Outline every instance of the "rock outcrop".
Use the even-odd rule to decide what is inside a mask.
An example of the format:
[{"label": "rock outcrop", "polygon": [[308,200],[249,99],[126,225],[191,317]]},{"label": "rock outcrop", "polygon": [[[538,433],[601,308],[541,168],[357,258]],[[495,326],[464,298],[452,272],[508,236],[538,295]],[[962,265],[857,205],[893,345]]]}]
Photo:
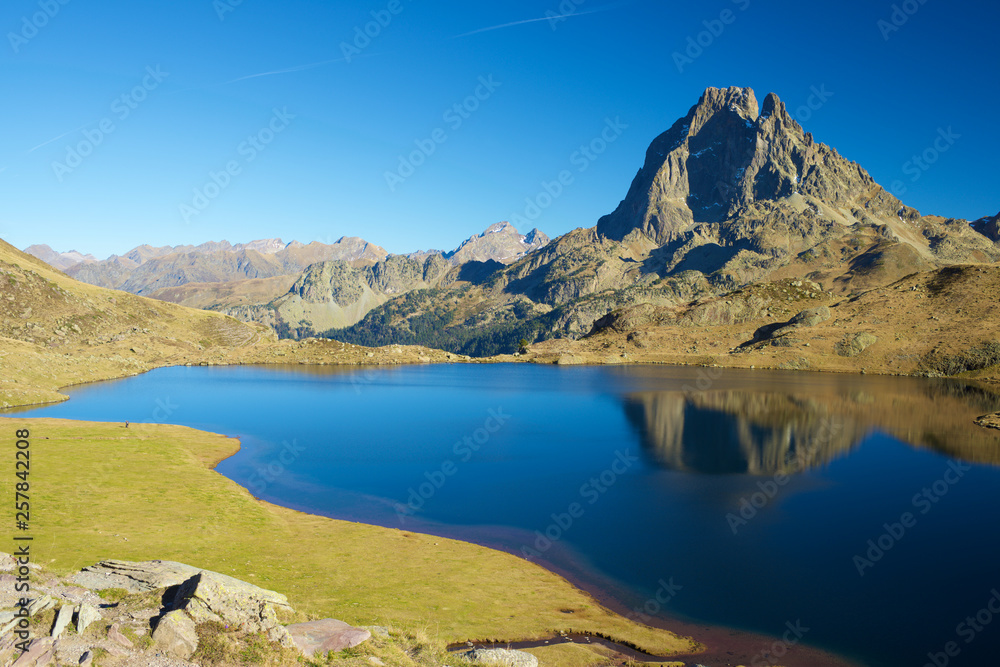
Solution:
[{"label": "rock outcrop", "polygon": [[537,667],[539,663],[535,656],[527,652],[508,649],[494,648],[496,649],[475,649],[464,654],[465,659],[485,665],[495,665],[499,667]]},{"label": "rock outcrop", "polygon": [[825,306],[805,310],[798,313],[786,322],[772,323],[759,328],[755,332],[752,340],[742,346],[747,347],[766,341],[774,341],[779,338],[790,334],[801,328],[811,327],[830,319],[831,315],[829,307]]},{"label": "rock outcrop", "polygon": [[[196,624],[214,621],[236,627],[245,632],[263,633],[271,640],[288,647],[295,646],[290,635],[276,616],[278,611],[292,611],[285,596],[221,574],[203,570],[181,584],[173,601],[172,611],[182,611]],[[174,627],[181,627],[181,623],[177,620]]]},{"label": "rock outcrop", "polygon": [[[177,562],[105,560],[63,579],[49,577],[34,586],[35,596],[26,607],[32,619],[34,638],[24,655],[16,647],[15,627],[21,620],[12,609],[0,609],[0,665],[39,667],[58,664],[92,664],[96,653],[110,654],[111,664],[173,667],[190,663],[198,649],[203,624],[215,624],[214,633],[225,627],[224,644],[237,651],[250,638],[261,635],[271,642],[313,658],[359,645],[371,638],[372,632],[331,618],[284,626],[278,616],[294,614],[285,596],[226,575]],[[47,637],[38,637],[38,615],[54,611]],[[1,592],[0,606],[16,605],[20,598],[12,592]],[[95,592],[117,589],[116,595],[102,599]],[[10,555],[0,553],[0,569],[7,565]],[[86,631],[103,617],[100,632]],[[385,628],[371,628],[385,638],[389,636]],[[76,632],[68,631],[74,620]]]}]

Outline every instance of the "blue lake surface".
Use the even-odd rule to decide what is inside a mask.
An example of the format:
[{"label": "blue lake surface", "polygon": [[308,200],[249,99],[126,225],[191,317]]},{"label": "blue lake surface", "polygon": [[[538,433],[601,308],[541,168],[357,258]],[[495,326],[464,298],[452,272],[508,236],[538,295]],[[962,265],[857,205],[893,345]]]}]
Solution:
[{"label": "blue lake surface", "polygon": [[[127,379],[72,388],[67,403],[27,411],[26,415],[92,420],[175,423],[240,437],[243,449],[217,469],[267,501],[329,516],[456,537],[511,551],[553,567],[623,611],[640,608],[666,620],[676,617],[777,636],[792,622],[808,628],[803,641],[875,667],[926,664],[951,641],[960,651],[948,665],[998,665],[1000,617],[974,619],[1000,588],[1000,433],[976,427],[973,417],[1000,410],[1000,395],[959,383],[905,378],[659,367],[547,367],[528,365],[440,365],[352,371],[327,367],[168,368]],[[666,605],[650,603],[663,581],[680,587]]]}]

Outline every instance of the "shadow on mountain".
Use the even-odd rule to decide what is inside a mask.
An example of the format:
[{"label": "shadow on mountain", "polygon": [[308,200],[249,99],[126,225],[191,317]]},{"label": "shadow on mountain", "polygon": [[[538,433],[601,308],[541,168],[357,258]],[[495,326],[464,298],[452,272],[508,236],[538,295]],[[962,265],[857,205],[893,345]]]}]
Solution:
[{"label": "shadow on mountain", "polygon": [[628,395],[624,402],[625,414],[640,436],[646,454],[664,469],[705,474],[745,474],[758,475],[789,474],[823,466],[849,453],[873,431],[882,432],[909,445],[973,463],[1000,465],[1000,433],[974,425],[974,418],[985,413],[1000,411],[1000,395],[988,388],[946,381],[938,383],[924,383],[920,388],[901,386],[897,392],[856,390],[809,394],[738,390],[698,392],[645,392]]},{"label": "shadow on mountain", "polygon": [[481,261],[471,260],[461,265],[456,279],[478,285],[484,282],[491,276],[506,266],[498,261],[491,260]]},{"label": "shadow on mountain", "polygon": [[741,251],[748,248],[750,244],[742,242],[731,246],[722,246],[714,243],[698,246],[688,251],[681,261],[674,267],[673,272],[678,273],[691,270],[698,271],[707,275],[721,269]]}]

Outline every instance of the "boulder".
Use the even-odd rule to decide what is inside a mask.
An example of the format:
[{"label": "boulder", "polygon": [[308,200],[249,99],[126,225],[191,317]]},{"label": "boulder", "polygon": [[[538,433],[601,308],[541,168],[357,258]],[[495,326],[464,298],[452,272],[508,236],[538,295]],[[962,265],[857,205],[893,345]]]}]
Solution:
[{"label": "boulder", "polygon": [[866,332],[846,335],[835,347],[837,354],[846,357],[854,357],[860,354],[869,347],[878,341],[878,338],[873,334]]},{"label": "boulder", "polygon": [[198,637],[194,621],[184,611],[176,610],[167,613],[159,620],[153,633],[152,637],[160,649],[172,656],[181,660],[188,660],[196,651],[198,644]]},{"label": "boulder", "polygon": [[92,652],[88,650],[83,653],[80,658],[78,662],[80,667],[92,667],[94,658]]},{"label": "boulder", "polygon": [[372,633],[368,630],[354,627],[333,618],[315,621],[290,625],[285,627],[296,645],[307,657],[312,657],[317,654],[321,656],[331,651],[339,651],[356,646],[370,639]]},{"label": "boulder", "polygon": [[58,638],[69,625],[72,619],[73,613],[73,606],[64,604],[59,610],[56,617],[51,633],[53,639]]},{"label": "boulder", "polygon": [[97,609],[86,603],[81,603],[78,607],[76,613],[76,629],[78,634],[83,634],[87,627],[101,618],[101,616]]},{"label": "boulder", "polygon": [[105,560],[93,566],[87,567],[72,577],[72,581],[81,587],[93,590],[102,590],[112,588],[120,588],[132,593],[140,593],[179,585],[199,572],[198,568],[176,562],[164,561],[133,562],[116,560]]},{"label": "boulder", "polygon": [[201,571],[183,583],[177,591],[172,607],[183,610],[197,623],[216,621],[235,626],[247,632],[264,632],[270,640],[278,642],[287,647],[294,647],[294,642],[277,618],[276,609],[291,611],[286,596],[247,583],[228,576],[208,571]]},{"label": "boulder", "polygon": [[496,665],[502,667],[538,667],[538,659],[532,654],[522,651],[495,648],[497,649],[476,649],[467,652],[463,655],[467,660],[487,665]]}]

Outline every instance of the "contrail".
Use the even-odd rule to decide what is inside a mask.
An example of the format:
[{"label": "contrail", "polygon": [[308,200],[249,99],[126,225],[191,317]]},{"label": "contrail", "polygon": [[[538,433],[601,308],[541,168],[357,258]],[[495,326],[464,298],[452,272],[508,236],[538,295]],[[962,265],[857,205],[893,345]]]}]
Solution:
[{"label": "contrail", "polygon": [[346,58],[328,60],[312,63],[276,70],[269,71],[242,76],[219,84],[214,84],[217,86],[227,85],[241,81],[255,78],[280,74],[290,73],[314,68],[329,64],[341,62],[346,62]]},{"label": "contrail", "polygon": [[77,128],[66,132],[40,144],[28,150],[25,154],[29,154],[45,146],[71,134],[78,132],[88,127],[89,123]]},{"label": "contrail", "polygon": [[628,4],[632,4],[633,0],[625,1],[581,11],[563,14],[558,14],[554,13],[550,16],[521,20],[503,24],[482,28],[454,36],[453,38],[459,38],[490,31],[543,21],[551,21],[557,19],[567,19],[573,17],[605,12]]}]

